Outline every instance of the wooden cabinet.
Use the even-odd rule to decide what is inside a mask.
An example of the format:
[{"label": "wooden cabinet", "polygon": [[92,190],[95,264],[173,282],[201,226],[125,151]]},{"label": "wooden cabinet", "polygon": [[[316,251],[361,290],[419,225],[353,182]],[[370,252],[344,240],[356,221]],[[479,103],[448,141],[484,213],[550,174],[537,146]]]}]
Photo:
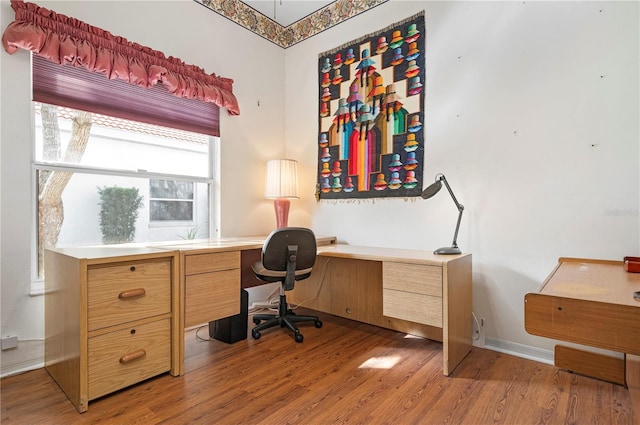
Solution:
[{"label": "wooden cabinet", "polygon": [[162,373],[169,372],[176,376],[179,372],[179,353],[181,329],[179,325],[178,252],[139,248],[124,248],[116,250],[112,247],[47,250],[45,254],[45,367],[80,412],[87,411],[89,401]]},{"label": "wooden cabinet", "polygon": [[524,300],[524,323],[526,331],[531,334],[618,352],[624,354],[624,360],[594,351],[556,346],[555,355],[556,366],[593,377],[623,384],[629,387],[636,422],[640,416],[640,303],[633,298],[633,293],[640,290],[640,274],[626,272],[622,261],[576,258],[560,258],[555,268],[547,278],[537,292],[526,294]]},{"label": "wooden cabinet", "polygon": [[185,327],[191,327],[240,313],[240,250],[224,252],[195,254],[184,254],[185,304]]}]

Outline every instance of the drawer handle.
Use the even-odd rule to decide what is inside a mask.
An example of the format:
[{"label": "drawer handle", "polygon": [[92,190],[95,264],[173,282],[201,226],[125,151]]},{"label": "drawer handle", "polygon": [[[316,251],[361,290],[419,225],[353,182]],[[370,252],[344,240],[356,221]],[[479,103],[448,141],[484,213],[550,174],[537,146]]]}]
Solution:
[{"label": "drawer handle", "polygon": [[143,357],[146,356],[146,351],[143,349],[139,349],[135,351],[124,355],[119,359],[119,363],[125,364],[135,360]]},{"label": "drawer handle", "polygon": [[121,292],[118,296],[118,298],[122,299],[126,299],[145,295],[145,289],[143,288],[138,288],[136,289],[128,290]]}]

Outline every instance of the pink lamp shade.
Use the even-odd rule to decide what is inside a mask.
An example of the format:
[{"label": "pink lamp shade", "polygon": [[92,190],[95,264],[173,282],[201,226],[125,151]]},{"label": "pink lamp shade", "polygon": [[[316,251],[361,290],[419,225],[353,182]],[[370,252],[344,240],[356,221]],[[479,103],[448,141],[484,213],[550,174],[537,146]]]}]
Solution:
[{"label": "pink lamp shade", "polygon": [[290,204],[289,199],[298,199],[297,169],[297,161],[288,159],[269,160],[267,164],[265,195],[265,199],[274,199],[274,207],[276,216],[277,228],[288,227],[288,216]]}]

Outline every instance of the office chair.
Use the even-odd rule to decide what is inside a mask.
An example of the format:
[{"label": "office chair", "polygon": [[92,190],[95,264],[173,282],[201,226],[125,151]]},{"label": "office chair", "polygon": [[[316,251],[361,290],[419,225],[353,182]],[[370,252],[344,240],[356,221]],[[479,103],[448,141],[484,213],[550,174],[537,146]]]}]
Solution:
[{"label": "office chair", "polygon": [[261,261],[254,263],[252,268],[257,278],[265,282],[281,282],[278,314],[254,314],[253,321],[256,326],[252,330],[252,336],[255,340],[260,338],[262,330],[276,326],[286,327],[294,333],[295,341],[299,343],[303,341],[303,336],[294,323],[306,321],[313,321],[316,328],[322,328],[322,323],[317,316],[296,315],[293,311],[288,308],[285,292],[293,289],[295,282],[309,277],[315,262],[317,252],[315,235],[310,229],[293,227],[285,227],[273,231],[268,237],[263,246]]}]

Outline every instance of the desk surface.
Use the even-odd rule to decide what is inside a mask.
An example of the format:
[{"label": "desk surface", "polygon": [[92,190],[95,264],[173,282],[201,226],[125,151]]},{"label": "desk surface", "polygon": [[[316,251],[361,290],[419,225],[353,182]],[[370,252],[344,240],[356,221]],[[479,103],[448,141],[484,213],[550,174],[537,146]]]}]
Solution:
[{"label": "desk surface", "polygon": [[377,261],[385,261],[415,264],[441,266],[448,262],[471,254],[449,255],[436,255],[429,251],[375,247],[357,246],[342,244],[333,244],[335,245],[321,246],[318,249],[318,255],[326,257],[336,257],[354,259]]},{"label": "desk surface", "polygon": [[[98,259],[111,257],[132,256],[150,254],[169,251],[178,251],[191,254],[246,250],[263,248],[266,236],[252,236],[250,237],[237,237],[213,239],[205,239],[178,241],[154,242],[121,244],[55,248],[50,250],[75,258]],[[335,244],[337,239],[333,236],[316,236],[318,246]]]},{"label": "desk surface", "polygon": [[640,291],[640,273],[629,273],[624,270],[623,261],[592,260],[573,258],[561,258],[556,268],[545,281],[539,292],[545,295],[570,298],[578,300],[592,301],[636,307],[640,307],[640,301],[634,300],[633,291]]},{"label": "desk surface", "polygon": [[[256,249],[262,249],[267,236],[253,236],[251,237],[241,237],[195,240],[180,242],[165,242],[157,245],[157,247],[163,249],[184,251],[190,254],[196,254],[200,251],[208,253]],[[316,235],[316,239],[318,246],[333,244],[337,243],[335,236],[320,236]]]}]

